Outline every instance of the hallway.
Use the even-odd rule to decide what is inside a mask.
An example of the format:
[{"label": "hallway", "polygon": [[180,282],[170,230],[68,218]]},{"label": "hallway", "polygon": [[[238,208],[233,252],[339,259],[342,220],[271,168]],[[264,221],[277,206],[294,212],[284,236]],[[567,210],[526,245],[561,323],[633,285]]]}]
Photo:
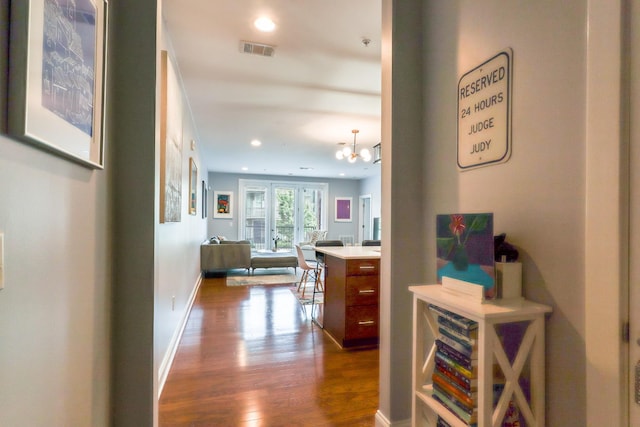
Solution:
[{"label": "hallway", "polygon": [[202,426],[373,426],[378,403],[378,348],[343,351],[308,319],[310,306],[304,307],[299,304],[287,285],[226,287],[225,278],[203,279],[159,404],[159,425],[163,427]]}]

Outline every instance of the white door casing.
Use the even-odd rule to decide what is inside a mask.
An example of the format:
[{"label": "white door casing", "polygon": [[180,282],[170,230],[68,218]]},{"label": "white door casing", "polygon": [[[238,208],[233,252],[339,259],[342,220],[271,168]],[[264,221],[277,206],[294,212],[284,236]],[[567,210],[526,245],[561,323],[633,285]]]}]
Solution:
[{"label": "white door casing", "polygon": [[371,205],[371,195],[363,195],[359,197],[359,220],[358,237],[358,241],[361,242],[366,239],[372,239],[372,228]]},{"label": "white door casing", "polygon": [[640,3],[634,0],[631,4],[630,41],[630,93],[629,98],[630,120],[629,129],[630,142],[629,147],[630,175],[629,250],[629,355],[628,362],[629,426],[640,426],[640,372],[636,372],[640,369],[640,27]]}]

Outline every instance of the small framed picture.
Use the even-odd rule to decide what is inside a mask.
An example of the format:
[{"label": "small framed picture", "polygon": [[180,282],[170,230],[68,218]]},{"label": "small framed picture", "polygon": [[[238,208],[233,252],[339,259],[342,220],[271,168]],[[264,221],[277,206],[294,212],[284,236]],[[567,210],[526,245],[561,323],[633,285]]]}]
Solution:
[{"label": "small framed picture", "polygon": [[233,192],[229,191],[214,191],[214,208],[213,217],[220,219],[231,219],[233,216]]},{"label": "small framed picture", "polygon": [[335,222],[352,222],[352,197],[335,197]]}]

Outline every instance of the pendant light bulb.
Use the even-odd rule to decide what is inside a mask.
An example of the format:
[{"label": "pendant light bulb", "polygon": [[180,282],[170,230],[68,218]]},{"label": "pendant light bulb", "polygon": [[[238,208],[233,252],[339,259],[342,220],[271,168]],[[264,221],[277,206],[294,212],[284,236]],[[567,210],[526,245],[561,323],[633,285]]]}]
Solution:
[{"label": "pendant light bulb", "polygon": [[363,148],[358,152],[356,148],[356,140],[359,129],[353,129],[352,132],[353,136],[353,140],[352,147],[346,145],[340,150],[336,151],[336,159],[341,160],[346,158],[349,163],[356,163],[358,156],[365,162],[369,162],[371,159],[371,154],[368,148]]}]

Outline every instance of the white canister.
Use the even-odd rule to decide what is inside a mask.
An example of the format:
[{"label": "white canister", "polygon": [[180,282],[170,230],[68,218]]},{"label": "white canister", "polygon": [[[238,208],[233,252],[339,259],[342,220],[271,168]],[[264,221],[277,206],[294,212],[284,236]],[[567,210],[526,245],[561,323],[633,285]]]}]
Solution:
[{"label": "white canister", "polygon": [[495,262],[496,278],[498,293],[498,298],[503,299],[522,299],[522,264],[519,262]]}]

